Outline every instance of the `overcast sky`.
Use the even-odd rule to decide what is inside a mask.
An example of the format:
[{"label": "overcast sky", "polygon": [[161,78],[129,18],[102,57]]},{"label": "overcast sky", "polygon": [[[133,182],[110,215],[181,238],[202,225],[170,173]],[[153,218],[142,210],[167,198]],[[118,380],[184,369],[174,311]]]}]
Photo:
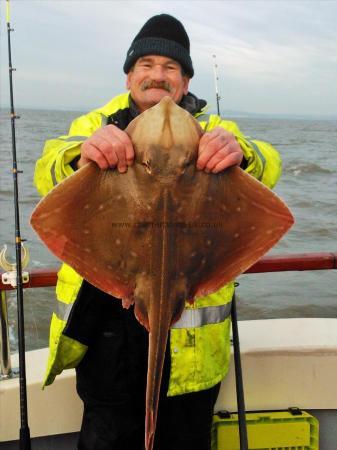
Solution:
[{"label": "overcast sky", "polygon": [[[195,75],[190,86],[191,91],[215,106],[213,63],[212,55],[216,53],[217,59],[222,110],[237,110],[270,114],[286,114],[337,115],[337,0],[288,1],[282,0],[256,1],[252,0],[240,1],[158,1],[22,0],[11,0],[11,25],[16,29],[12,36],[12,51],[13,65],[18,68],[14,78],[16,106],[21,107],[79,110],[91,110],[104,104],[113,96],[125,90],[125,77],[122,68],[127,50],[134,36],[149,17],[162,12],[170,13],[183,22],[191,40],[191,54],[195,69]],[[1,24],[1,62],[0,107],[8,106],[8,65],[5,11],[5,0],[0,0]]]}]

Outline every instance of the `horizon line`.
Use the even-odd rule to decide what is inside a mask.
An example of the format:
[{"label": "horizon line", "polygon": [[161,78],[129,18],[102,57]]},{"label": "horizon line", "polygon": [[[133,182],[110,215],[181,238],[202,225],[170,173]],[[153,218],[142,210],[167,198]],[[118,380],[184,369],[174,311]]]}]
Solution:
[{"label": "horizon line", "polygon": [[[337,120],[337,113],[327,113],[321,114],[294,112],[296,113],[269,112],[271,113],[263,112],[253,112],[249,111],[235,110],[228,109],[222,111],[220,115],[223,117],[223,115],[229,116],[235,118],[257,118],[266,119],[271,118],[280,119],[285,118],[283,119],[289,118],[306,119]],[[32,106],[20,106],[16,106],[16,110],[20,109],[23,110],[48,111],[71,112],[87,113],[98,108],[64,107],[57,107],[59,108]],[[10,105],[6,105],[4,106],[0,106],[0,111],[10,110]],[[206,112],[212,114],[217,114],[216,109],[210,109]]]}]

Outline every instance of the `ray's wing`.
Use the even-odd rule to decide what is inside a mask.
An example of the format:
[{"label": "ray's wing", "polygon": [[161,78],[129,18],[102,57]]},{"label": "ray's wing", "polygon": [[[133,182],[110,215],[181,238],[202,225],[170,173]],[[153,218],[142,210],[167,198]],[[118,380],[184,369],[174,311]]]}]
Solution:
[{"label": "ray's wing", "polygon": [[[168,97],[141,116],[128,128],[138,153],[135,165],[122,175],[115,171],[102,171],[94,164],[89,164],[64,181],[42,200],[33,213],[31,223],[42,239],[53,253],[71,266],[93,285],[117,297],[135,299],[137,316],[150,332],[149,364],[146,407],[146,448],[152,450],[161,376],[168,331],[171,321],[179,318],[185,299],[207,294],[215,291],[244,271],[276,243],[293,222],[290,212],[281,200],[268,189],[238,168],[231,168],[217,175],[196,171],[194,164],[196,148],[195,140],[200,136],[199,126]],[[144,158],[147,141],[156,149],[161,173],[157,180],[147,176],[143,165],[136,163]],[[177,166],[183,154],[190,157],[190,164],[182,171],[167,171]],[[153,224],[158,223],[160,227],[145,226],[149,221]],[[176,159],[168,157],[176,154]]]},{"label": "ray's wing", "polygon": [[136,275],[140,259],[144,262],[150,232],[148,228],[138,225],[148,220],[148,209],[152,203],[151,191],[143,183],[138,181],[140,168],[130,167],[127,173],[121,174],[113,170],[102,171],[93,163],[89,163],[57,186],[38,204],[31,218],[31,224],[42,240],[55,255],[75,269],[81,276],[100,289],[120,298],[132,298]]},{"label": "ray's wing", "polygon": [[185,192],[184,196],[180,195],[179,200],[181,205],[188,204],[188,208],[182,208],[182,213],[177,220],[187,224],[185,228],[185,236],[181,236],[179,263],[185,272],[190,285],[191,296],[195,298],[214,292],[246,270],[276,244],[292,225],[294,221],[293,216],[283,201],[267,187],[237,167],[232,167],[219,174],[207,174],[196,171],[193,176],[194,182],[194,193],[193,198],[187,188],[189,182],[188,177],[181,182],[179,192]]}]

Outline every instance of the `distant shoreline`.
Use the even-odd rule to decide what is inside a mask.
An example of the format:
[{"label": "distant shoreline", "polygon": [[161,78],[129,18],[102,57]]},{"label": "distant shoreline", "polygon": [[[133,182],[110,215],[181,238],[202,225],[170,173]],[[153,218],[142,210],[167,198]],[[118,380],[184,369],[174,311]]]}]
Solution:
[{"label": "distant shoreline", "polygon": [[[225,110],[221,112],[222,118],[237,119],[241,119],[248,118],[246,119],[278,120],[308,120],[331,121],[337,120],[337,115],[322,115],[300,114],[290,114],[268,113],[258,113],[241,111],[229,110]],[[96,109],[94,108],[85,110],[83,109],[59,109],[45,108],[23,107],[17,106],[15,111],[47,111],[71,113],[76,113],[79,115],[88,113],[91,110]],[[4,107],[0,107],[0,112],[8,112],[10,109],[10,107]],[[216,114],[216,110],[208,110],[205,114]]]}]

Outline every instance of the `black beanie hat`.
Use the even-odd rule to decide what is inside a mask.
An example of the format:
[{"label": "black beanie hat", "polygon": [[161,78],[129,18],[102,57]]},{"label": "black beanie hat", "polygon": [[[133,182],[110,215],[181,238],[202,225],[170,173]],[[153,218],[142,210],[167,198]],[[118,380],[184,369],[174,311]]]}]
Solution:
[{"label": "black beanie hat", "polygon": [[146,22],[134,39],[127,53],[127,56],[123,68],[124,72],[128,73],[138,58],[147,55],[159,55],[169,57],[179,62],[189,77],[193,77],[194,73],[192,62],[190,55],[190,44],[188,36],[184,27],[181,22],[172,16],[165,14],[161,14],[152,17]]}]

